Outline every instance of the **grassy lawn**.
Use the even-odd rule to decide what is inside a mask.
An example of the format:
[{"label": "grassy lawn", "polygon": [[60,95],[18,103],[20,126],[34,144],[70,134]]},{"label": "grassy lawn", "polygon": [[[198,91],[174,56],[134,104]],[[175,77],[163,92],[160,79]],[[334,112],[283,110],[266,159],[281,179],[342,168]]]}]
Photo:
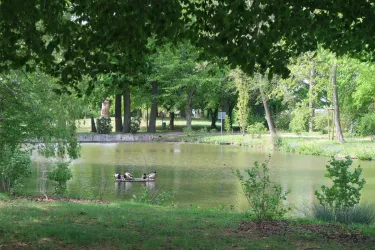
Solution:
[{"label": "grassy lawn", "polygon": [[[156,127],[157,125],[157,132],[159,133],[172,132],[182,132],[184,127],[186,127],[186,120],[183,118],[176,118],[175,121],[175,130],[173,131],[163,130],[162,127],[162,122],[161,118],[157,118]],[[211,125],[211,121],[206,119],[198,118],[193,118],[192,121],[192,127],[194,130],[198,130],[205,127],[209,130]],[[89,119],[79,119],[81,120],[77,120],[77,132],[80,133],[89,133],[91,130],[91,120]],[[146,132],[146,122],[142,119],[141,125],[140,132]],[[114,131],[115,125],[115,121],[113,117],[111,119],[111,124],[113,128],[112,131]],[[216,125],[219,130],[221,125],[220,122],[217,122]],[[234,129],[238,131],[238,126],[234,123]],[[165,121],[168,127],[169,121],[169,120],[164,119],[164,123]]]},{"label": "grassy lawn", "polygon": [[351,229],[335,225],[324,225],[306,221],[292,220],[266,223],[261,226],[246,219],[244,214],[216,209],[207,209],[203,210],[198,208],[182,209],[170,207],[161,207],[125,202],[104,204],[83,202],[40,202],[21,199],[9,200],[2,198],[0,202],[0,249],[26,248],[31,249],[173,249],[306,249],[310,248],[319,249],[368,249],[373,248],[375,227],[366,227]]}]

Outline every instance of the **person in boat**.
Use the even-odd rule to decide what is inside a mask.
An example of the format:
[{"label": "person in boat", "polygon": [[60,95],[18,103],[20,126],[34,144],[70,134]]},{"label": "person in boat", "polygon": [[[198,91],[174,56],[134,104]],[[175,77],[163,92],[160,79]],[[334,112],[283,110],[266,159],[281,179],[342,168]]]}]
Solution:
[{"label": "person in boat", "polygon": [[151,173],[146,177],[149,179],[154,180],[156,176],[156,171],[155,171]]},{"label": "person in boat", "polygon": [[125,172],[124,174],[124,178],[127,179],[133,179],[132,173],[131,175],[129,172]]},{"label": "person in boat", "polygon": [[147,174],[145,172],[142,176],[142,179],[147,179]]}]

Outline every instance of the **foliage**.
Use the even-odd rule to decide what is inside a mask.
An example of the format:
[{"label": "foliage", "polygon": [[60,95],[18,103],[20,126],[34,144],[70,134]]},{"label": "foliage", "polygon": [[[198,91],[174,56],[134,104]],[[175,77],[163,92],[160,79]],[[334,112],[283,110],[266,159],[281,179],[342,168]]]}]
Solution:
[{"label": "foliage", "polygon": [[4,147],[0,155],[0,185],[2,186],[3,190],[9,193],[15,193],[18,188],[22,187],[22,184],[25,178],[29,177],[32,173],[33,165],[30,158],[30,154],[22,151],[18,148]]},{"label": "foliage", "polygon": [[102,117],[98,119],[97,120],[97,130],[99,134],[110,134],[112,130],[111,119],[110,117]]},{"label": "foliage", "polygon": [[369,151],[365,149],[362,151],[357,151],[355,154],[356,157],[360,160],[366,161],[370,161],[374,159],[375,159],[375,154],[371,151]]},{"label": "foliage", "polygon": [[375,138],[375,115],[374,113],[370,113],[365,115],[361,118],[360,123],[358,127],[359,133],[363,136],[371,136],[371,140],[374,140]]},{"label": "foliage", "polygon": [[196,133],[193,131],[193,129],[187,127],[183,127],[182,129],[184,133],[188,136],[192,136]]},{"label": "foliage", "polygon": [[66,187],[66,182],[72,178],[73,176],[71,169],[68,167],[69,163],[65,162],[58,162],[56,166],[54,167],[53,171],[48,173],[48,179],[56,182],[54,193],[58,195],[63,195],[66,191],[67,185]]},{"label": "foliage", "polygon": [[291,114],[290,116],[289,112],[280,112],[282,113],[277,114],[275,118],[275,125],[278,130],[282,130],[286,131],[289,130],[290,123],[291,119]]},{"label": "foliage", "polygon": [[227,133],[230,133],[231,131],[231,122],[229,116],[226,116],[224,122],[224,128]]},{"label": "foliage", "polygon": [[292,111],[291,116],[292,114],[292,119],[289,126],[291,131],[297,134],[299,134],[307,130],[307,124],[309,115],[309,111],[307,107],[305,107],[302,105],[301,105],[296,108],[296,109]]},{"label": "foliage", "polygon": [[261,138],[261,135],[265,133],[266,131],[266,129],[263,123],[259,122],[252,124],[247,127],[247,131],[252,137],[253,138]]},{"label": "foliage", "polygon": [[269,169],[268,165],[270,160],[270,156],[269,159],[264,162],[260,166],[258,162],[254,162],[254,167],[250,169],[245,170],[249,178],[247,179],[241,174],[239,170],[236,170],[235,173],[241,184],[242,188],[249,203],[252,211],[255,215],[258,221],[270,220],[282,217],[288,210],[283,207],[283,201],[285,201],[290,190],[284,192],[280,184],[277,184],[271,181],[269,174]]},{"label": "foliage", "polygon": [[245,73],[243,73],[240,69],[236,69],[231,71],[230,76],[233,80],[237,89],[238,93],[239,93],[237,105],[237,120],[241,129],[243,135],[245,134],[245,130],[247,126],[248,122],[249,109],[248,105],[249,101],[249,95],[250,87],[248,82],[248,78]]},{"label": "foliage", "polygon": [[326,165],[327,172],[325,176],[332,180],[333,185],[329,188],[324,185],[321,188],[321,192],[315,191],[315,194],[321,205],[331,210],[335,214],[340,211],[353,207],[360,202],[360,192],[365,184],[365,180],[360,178],[362,171],[359,165],[352,174],[348,170],[352,163],[352,161],[348,155],[344,160],[336,160],[333,156],[330,161],[329,160],[330,165]]},{"label": "foliage", "polygon": [[143,187],[141,190],[140,194],[134,195],[133,196],[132,201],[135,202],[147,204],[162,205],[163,205],[169,201],[173,200],[175,195],[175,191],[172,188],[167,191],[162,191],[156,190],[153,194],[147,187]]},{"label": "foliage", "polygon": [[358,204],[344,210],[340,210],[335,213],[332,212],[332,210],[326,207],[319,204],[313,204],[313,205],[309,212],[311,216],[315,219],[327,222],[334,223],[338,222],[345,224],[359,224],[372,225],[375,221],[375,213],[374,206],[368,205],[360,205]]},{"label": "foliage", "polygon": [[[328,119],[331,126],[332,122],[332,117],[327,118],[327,115],[325,114],[316,114],[314,118],[314,130],[319,131],[323,134],[327,134],[328,132]],[[332,129],[330,128],[329,128],[330,130]]]},{"label": "foliage", "polygon": [[136,115],[131,117],[130,128],[130,132],[134,134],[138,132],[140,129],[141,120],[141,116],[137,114]]}]

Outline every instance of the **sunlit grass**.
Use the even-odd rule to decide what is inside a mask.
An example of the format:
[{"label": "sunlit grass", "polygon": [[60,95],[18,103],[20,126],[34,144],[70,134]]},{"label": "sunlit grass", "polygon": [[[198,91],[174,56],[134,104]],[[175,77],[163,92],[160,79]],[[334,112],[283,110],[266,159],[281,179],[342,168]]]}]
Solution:
[{"label": "sunlit grass", "polygon": [[[178,249],[298,249],[301,243],[306,244],[312,244],[320,248],[331,249],[338,246],[342,249],[347,249],[359,247],[368,248],[367,242],[343,244],[334,240],[326,241],[318,234],[310,234],[308,238],[303,238],[303,231],[300,235],[298,230],[282,237],[276,235],[264,237],[237,231],[239,222],[249,220],[244,214],[227,210],[215,209],[202,209],[195,207],[187,208],[161,207],[125,202],[120,202],[107,204],[89,203],[47,202],[36,202],[18,199],[4,202],[0,208],[0,248],[9,249],[19,248],[40,249]],[[312,224],[315,222],[303,220],[302,222],[291,220],[296,225]],[[360,228],[369,234],[373,234],[375,230],[370,226]]]}]

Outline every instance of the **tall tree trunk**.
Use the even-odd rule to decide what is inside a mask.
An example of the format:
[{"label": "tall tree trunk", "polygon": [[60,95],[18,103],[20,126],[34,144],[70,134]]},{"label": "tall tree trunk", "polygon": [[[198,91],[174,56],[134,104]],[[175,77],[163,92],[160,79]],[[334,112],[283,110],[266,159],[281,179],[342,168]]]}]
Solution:
[{"label": "tall tree trunk", "polygon": [[332,79],[333,95],[334,105],[335,107],[334,112],[334,116],[336,127],[336,132],[338,140],[341,143],[345,143],[344,138],[341,127],[340,120],[339,103],[338,99],[337,82],[337,65],[336,58],[332,69]]},{"label": "tall tree trunk", "polygon": [[316,73],[315,68],[315,62],[312,58],[311,60],[311,69],[309,83],[309,110],[310,108],[309,117],[309,131],[310,133],[313,132],[314,121],[315,113],[315,77]]},{"label": "tall tree trunk", "polygon": [[95,117],[91,116],[91,132],[96,133],[97,131],[94,118]]},{"label": "tall tree trunk", "polygon": [[191,107],[193,96],[194,91],[192,89],[188,94],[188,102],[186,106],[186,124],[187,128],[191,129],[192,116],[192,112]]},{"label": "tall tree trunk", "polygon": [[115,99],[115,131],[118,132],[122,132],[122,116],[121,112],[122,100],[122,95],[120,94],[116,94]]},{"label": "tall tree trunk", "polygon": [[123,109],[124,114],[123,131],[125,133],[130,133],[130,121],[131,117],[130,106],[130,93],[129,82],[126,81],[124,84],[123,104],[124,110]]},{"label": "tall tree trunk", "polygon": [[268,107],[268,102],[266,97],[262,89],[260,87],[261,96],[265,111],[266,118],[269,130],[271,134],[271,137],[276,137],[276,131],[272,118],[269,106]]},{"label": "tall tree trunk", "polygon": [[174,123],[175,113],[174,112],[170,112],[170,116],[169,117],[170,119],[169,124],[169,128],[172,130],[174,130]]},{"label": "tall tree trunk", "polygon": [[152,103],[150,114],[150,119],[149,123],[148,132],[153,133],[157,132],[156,131],[156,124],[157,106],[157,101],[158,87],[158,83],[159,82],[156,81],[152,82]]},{"label": "tall tree trunk", "polygon": [[211,128],[213,129],[217,129],[216,123],[218,115],[218,109],[217,106],[213,112],[212,109],[209,109],[210,113],[211,111],[210,117],[211,115]]}]

